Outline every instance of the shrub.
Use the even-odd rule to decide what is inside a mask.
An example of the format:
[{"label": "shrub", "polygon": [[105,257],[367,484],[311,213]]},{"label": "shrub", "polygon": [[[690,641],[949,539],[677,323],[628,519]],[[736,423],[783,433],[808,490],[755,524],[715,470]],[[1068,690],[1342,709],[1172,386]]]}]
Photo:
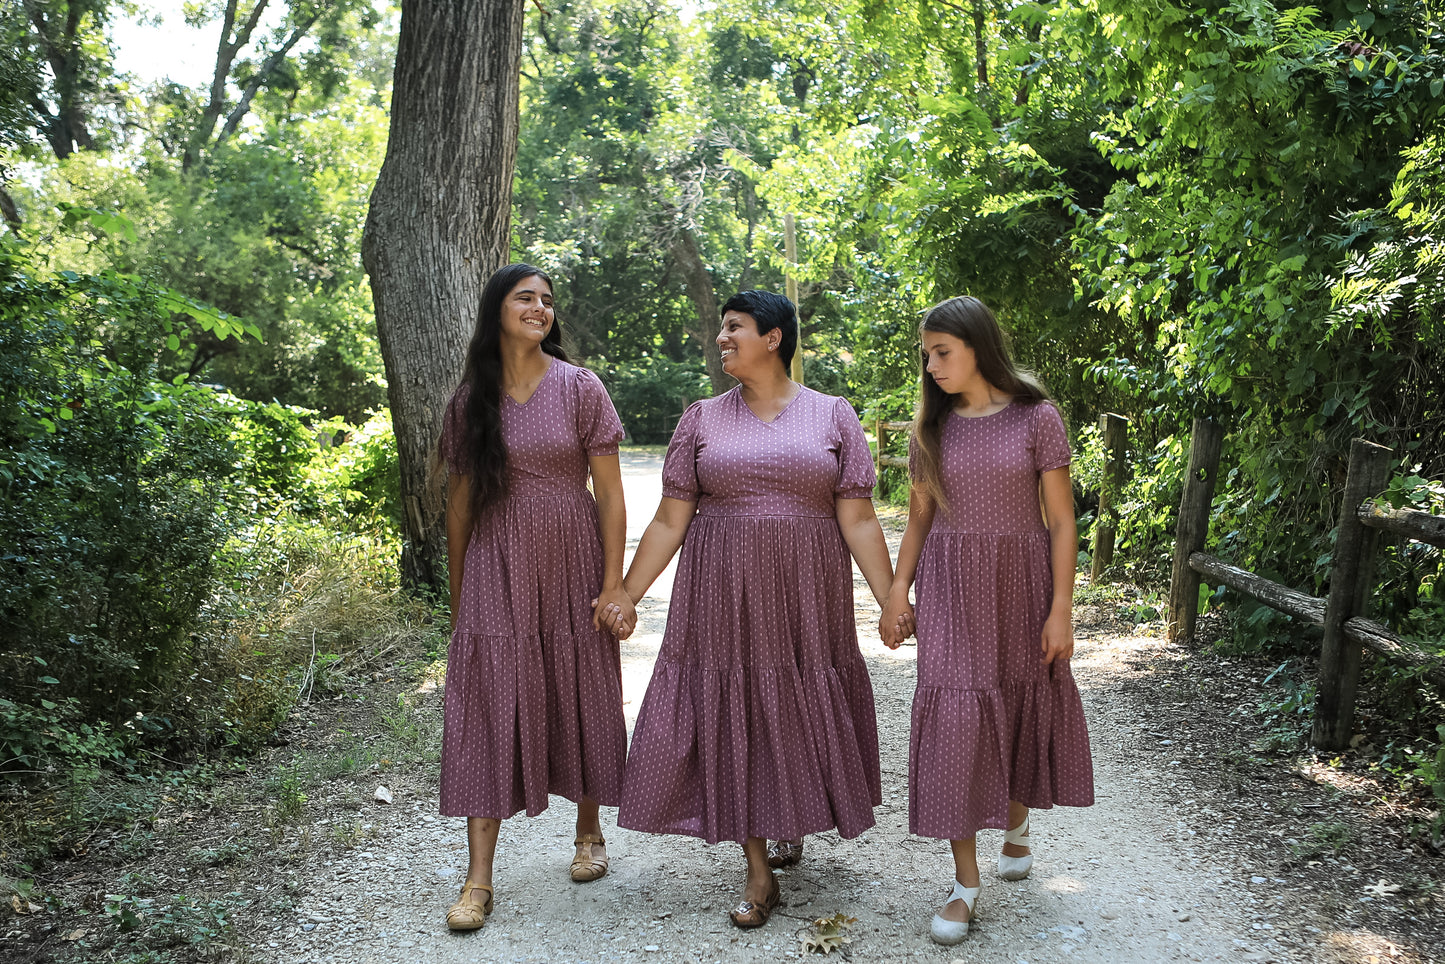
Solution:
[{"label": "shrub", "polygon": [[664,357],[650,356],[634,361],[598,366],[598,373],[606,385],[614,404],[631,439],[644,444],[668,443],[680,415],[695,401],[712,394],[702,361],[684,363],[674,362]]},{"label": "shrub", "polygon": [[240,334],[243,327],[142,279],[118,273],[42,275],[13,238],[0,238],[0,505],[0,623],[5,629],[0,661],[0,696],[17,708],[75,699],[77,718],[118,722],[146,709],[146,694],[176,671],[187,649],[199,609],[210,593],[213,554],[226,535],[219,506],[235,462],[225,410],[206,386],[158,381],[157,366],[194,322],[221,336]]}]

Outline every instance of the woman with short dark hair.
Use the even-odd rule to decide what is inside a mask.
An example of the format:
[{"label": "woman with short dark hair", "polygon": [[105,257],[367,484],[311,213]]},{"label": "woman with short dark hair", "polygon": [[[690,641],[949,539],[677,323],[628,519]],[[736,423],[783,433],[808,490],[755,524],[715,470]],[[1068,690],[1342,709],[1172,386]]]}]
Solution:
[{"label": "woman with short dark hair", "polygon": [[671,597],[665,635],[634,731],[619,825],[633,829],[739,842],[747,859],[747,877],[741,902],[729,917],[743,928],[766,924],[781,895],[768,863],[767,838],[791,840],[835,828],[848,839],[872,826],[881,788],[873,694],[856,636],[850,553],[882,605],[893,573],[871,499],[875,478],[869,449],[857,417],[847,400],[809,390],[788,377],[798,335],[794,304],[775,294],[748,290],[725,303],[718,341],[725,371],[741,383],[728,392],[692,405],[677,425],[664,465],[662,502],[641,541],[623,586],[636,602],[680,548],[682,553]]}]

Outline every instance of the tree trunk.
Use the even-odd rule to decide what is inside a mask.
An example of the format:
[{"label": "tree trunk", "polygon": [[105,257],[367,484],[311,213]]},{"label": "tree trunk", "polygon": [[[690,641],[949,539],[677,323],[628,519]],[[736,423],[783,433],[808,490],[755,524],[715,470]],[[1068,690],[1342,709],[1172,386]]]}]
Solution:
[{"label": "tree trunk", "polygon": [[715,396],[730,389],[737,382],[723,371],[720,353],[716,343],[716,337],[721,328],[721,315],[711,276],[701,256],[692,233],[687,228],[680,228],[671,245],[671,253],[685,280],[689,296],[697,313],[696,324],[687,326],[688,334],[700,341],[703,347],[706,368]]},{"label": "tree trunk", "polygon": [[387,154],[373,191],[361,251],[370,280],[400,462],[403,529],[402,576],[408,588],[445,593],[447,587],[444,502],[441,486],[428,484],[429,463],[447,402],[457,382],[484,279],[508,260],[511,190],[517,143],[520,52],[524,6],[516,0],[403,0]]}]

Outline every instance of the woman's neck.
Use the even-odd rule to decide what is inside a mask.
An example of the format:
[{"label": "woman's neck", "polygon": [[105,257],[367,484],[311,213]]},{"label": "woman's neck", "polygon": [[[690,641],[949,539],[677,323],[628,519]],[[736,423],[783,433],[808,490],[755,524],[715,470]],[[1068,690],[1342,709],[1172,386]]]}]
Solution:
[{"label": "woman's neck", "polygon": [[543,351],[540,344],[510,344],[505,340],[499,345],[502,367],[503,381],[509,384],[516,382],[526,382],[545,373],[550,366],[552,357]]},{"label": "woman's neck", "polygon": [[752,377],[740,378],[741,394],[748,404],[775,402],[779,400],[791,400],[795,395],[799,387],[779,366],[772,368],[771,372]]},{"label": "woman's neck", "polygon": [[980,376],[973,379],[958,392],[953,395],[953,411],[966,416],[977,416],[991,414],[1005,407],[1011,400],[1011,396],[997,389]]}]

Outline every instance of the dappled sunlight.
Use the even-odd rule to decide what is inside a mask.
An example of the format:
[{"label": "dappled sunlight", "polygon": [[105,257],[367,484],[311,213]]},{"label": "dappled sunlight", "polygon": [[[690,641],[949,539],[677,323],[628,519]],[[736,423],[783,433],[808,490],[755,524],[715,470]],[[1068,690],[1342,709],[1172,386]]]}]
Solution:
[{"label": "dappled sunlight", "polygon": [[1043,879],[1037,882],[1041,890],[1056,894],[1083,894],[1089,890],[1089,886],[1077,878],[1062,875]]}]

